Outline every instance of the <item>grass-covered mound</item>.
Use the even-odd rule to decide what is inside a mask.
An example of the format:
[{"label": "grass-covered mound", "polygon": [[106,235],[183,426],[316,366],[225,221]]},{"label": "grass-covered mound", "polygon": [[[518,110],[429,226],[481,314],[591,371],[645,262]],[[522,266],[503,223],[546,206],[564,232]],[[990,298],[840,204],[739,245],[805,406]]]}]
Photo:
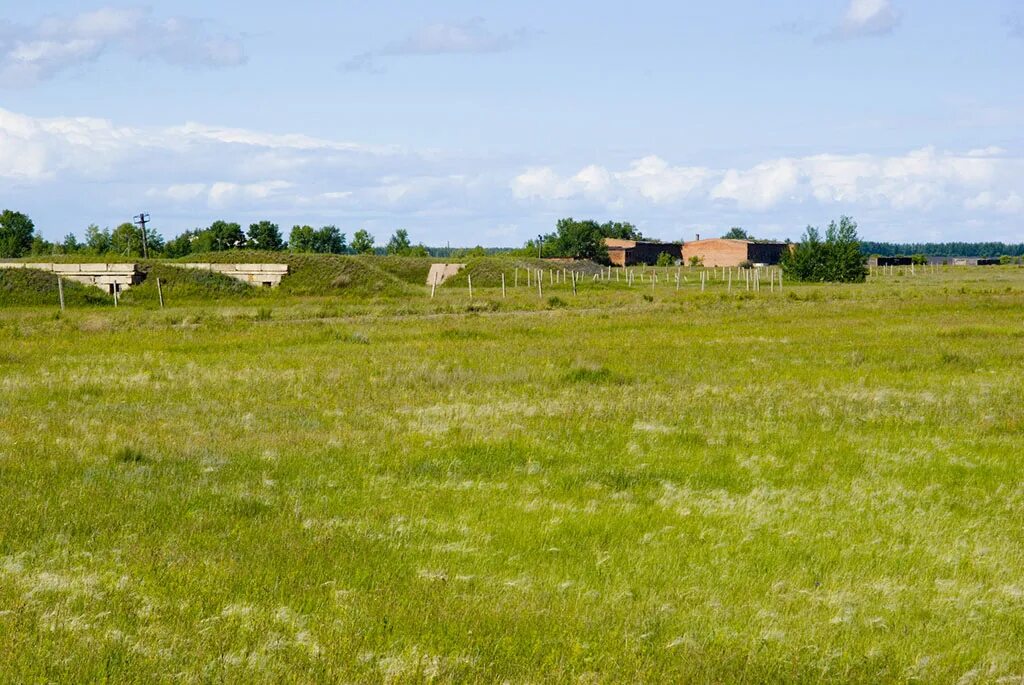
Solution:
[{"label": "grass-covered mound", "polygon": [[302,254],[278,252],[238,250],[212,253],[195,254],[178,260],[184,262],[237,263],[283,263],[289,265],[289,274],[284,279],[278,291],[284,294],[315,296],[348,294],[360,296],[406,296],[422,292],[433,259],[425,258],[361,255]]},{"label": "grass-covered mound", "polygon": [[[21,306],[50,305],[59,308],[59,294],[56,274],[34,269],[0,269],[0,306]],[[112,304],[112,299],[99,289],[64,279],[63,285],[65,304],[69,306]]]},{"label": "grass-covered mound", "polygon": [[294,255],[289,259],[290,273],[282,282],[282,291],[299,295],[336,295],[347,294],[363,296],[407,296],[421,291],[408,281],[382,268],[374,257],[332,255]]},{"label": "grass-covered mound", "polygon": [[125,291],[122,298],[125,303],[142,303],[155,304],[159,302],[157,283],[158,277],[166,304],[184,301],[208,300],[223,298],[246,298],[258,293],[260,289],[226,275],[205,270],[181,268],[167,263],[150,263],[141,265],[142,270],[147,274],[143,283]]}]

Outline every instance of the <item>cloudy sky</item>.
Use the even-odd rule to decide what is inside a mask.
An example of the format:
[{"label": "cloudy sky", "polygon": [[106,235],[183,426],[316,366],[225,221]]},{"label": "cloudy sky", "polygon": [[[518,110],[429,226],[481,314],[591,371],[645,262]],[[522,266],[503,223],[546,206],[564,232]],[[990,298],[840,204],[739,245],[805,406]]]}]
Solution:
[{"label": "cloudy sky", "polygon": [[581,1],[503,3],[366,1],[151,0],[146,5],[49,0],[45,3],[3,2],[0,11],[0,205],[29,213],[45,237],[56,239],[94,223],[113,226],[144,210],[167,237],[218,218],[337,225],[348,233],[365,226],[382,239],[399,227],[427,244],[517,245],[567,215],[634,221],[647,234],[667,240],[717,234],[736,224],[764,237],[797,238],[805,225],[852,213],[866,238],[884,240],[1024,239],[1024,4],[1017,0],[855,0]]}]

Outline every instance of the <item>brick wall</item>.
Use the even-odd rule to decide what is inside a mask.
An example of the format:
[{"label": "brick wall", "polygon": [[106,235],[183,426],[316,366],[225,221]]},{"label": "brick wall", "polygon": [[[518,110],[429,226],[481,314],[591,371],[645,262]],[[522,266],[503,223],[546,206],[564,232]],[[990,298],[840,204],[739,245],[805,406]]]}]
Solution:
[{"label": "brick wall", "polygon": [[705,267],[735,267],[748,258],[748,242],[740,240],[712,239],[688,242],[683,245],[683,262],[689,264],[692,257],[696,256],[702,258]]}]

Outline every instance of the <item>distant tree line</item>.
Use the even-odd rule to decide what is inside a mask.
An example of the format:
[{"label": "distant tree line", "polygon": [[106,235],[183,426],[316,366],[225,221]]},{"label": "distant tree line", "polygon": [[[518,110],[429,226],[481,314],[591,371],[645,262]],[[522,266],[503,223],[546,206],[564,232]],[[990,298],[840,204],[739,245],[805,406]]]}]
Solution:
[{"label": "distant tree line", "polygon": [[428,249],[422,244],[413,245],[405,229],[397,230],[383,248],[377,248],[374,236],[364,229],[356,230],[349,244],[345,233],[332,225],[317,228],[307,225],[293,225],[286,242],[277,223],[269,221],[254,222],[245,231],[240,223],[223,220],[216,220],[207,227],[187,231],[167,241],[151,227],[147,227],[144,237],[141,227],[125,222],[112,230],[93,224],[86,228],[83,239],[70,232],[61,242],[47,241],[35,232],[35,225],[28,216],[20,212],[5,209],[0,215],[0,258],[11,258],[65,254],[110,255],[137,257],[142,256],[144,242],[149,255],[174,258],[192,254],[244,249],[304,253],[341,254],[369,254],[380,253],[405,256],[428,256]]},{"label": "distant tree line", "polygon": [[1011,257],[1024,256],[1024,244],[1009,244],[1001,242],[956,242],[934,243],[896,243],[863,241],[860,246],[865,255],[894,256],[928,255],[950,257],[977,257],[994,258],[1006,255]]}]

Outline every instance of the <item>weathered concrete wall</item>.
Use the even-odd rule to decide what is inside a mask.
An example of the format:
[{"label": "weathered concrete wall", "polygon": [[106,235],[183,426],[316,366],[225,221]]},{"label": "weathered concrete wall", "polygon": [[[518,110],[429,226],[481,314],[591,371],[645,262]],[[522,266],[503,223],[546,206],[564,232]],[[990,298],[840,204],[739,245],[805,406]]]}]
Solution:
[{"label": "weathered concrete wall", "polygon": [[456,264],[434,263],[431,266],[427,279],[427,285],[438,285],[444,283],[449,278],[459,273],[467,265],[463,264]]},{"label": "weathered concrete wall", "polygon": [[183,268],[206,270],[228,276],[255,286],[275,287],[279,285],[284,276],[288,275],[288,264],[234,264],[212,263],[177,263],[172,266]]},{"label": "weathered concrete wall", "polygon": [[53,273],[63,278],[103,289],[109,293],[114,293],[115,286],[121,292],[142,281],[142,275],[135,264],[128,264],[118,263],[114,264],[98,263],[83,264],[73,263],[0,262],[0,268],[10,269],[15,268],[34,269]]}]

